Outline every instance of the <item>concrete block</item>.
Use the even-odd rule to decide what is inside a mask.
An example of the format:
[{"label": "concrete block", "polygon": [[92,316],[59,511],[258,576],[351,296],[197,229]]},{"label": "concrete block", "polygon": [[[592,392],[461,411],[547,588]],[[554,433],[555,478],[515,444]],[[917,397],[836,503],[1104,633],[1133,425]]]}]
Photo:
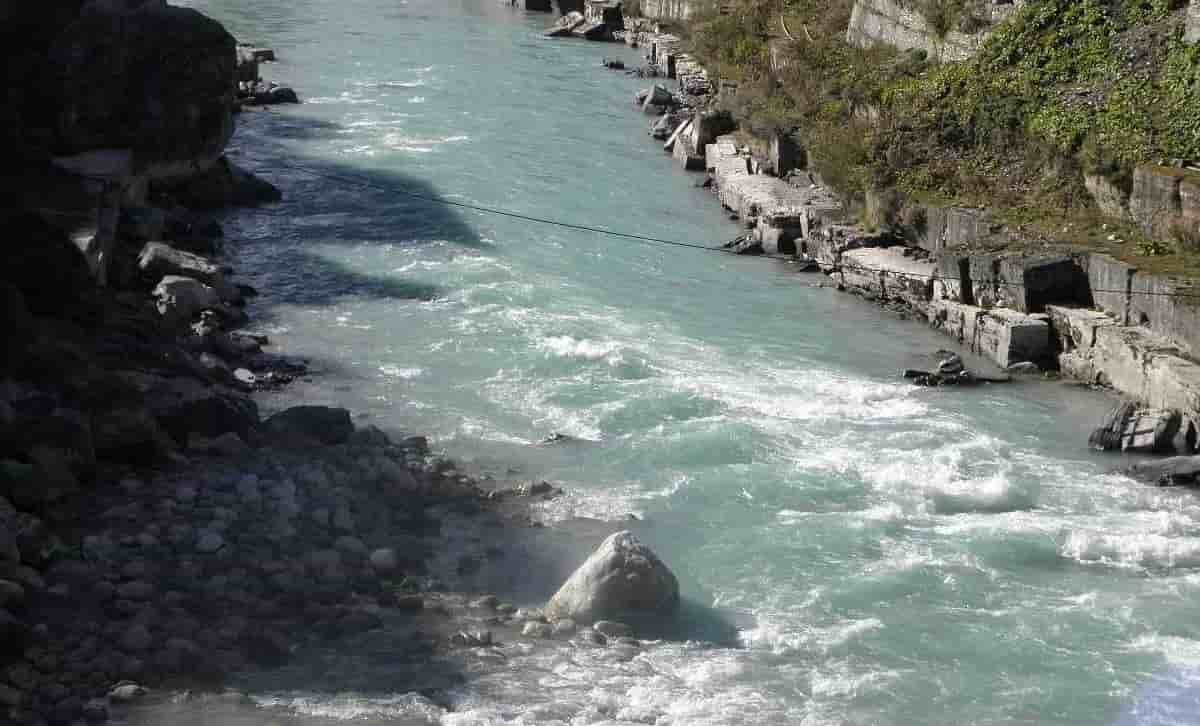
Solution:
[{"label": "concrete block", "polygon": [[1137,269],[1108,255],[1090,254],[1086,260],[1088,281],[1094,305],[1111,315],[1121,324],[1128,324],[1130,320],[1129,302],[1132,279]]},{"label": "concrete block", "polygon": [[989,310],[945,300],[933,300],[929,307],[929,318],[932,325],[941,329],[968,347],[974,352],[987,357],[1002,367],[1025,361],[1040,363],[1051,358],[1052,349],[1049,320],[1046,315],[1031,315],[1001,308]]}]

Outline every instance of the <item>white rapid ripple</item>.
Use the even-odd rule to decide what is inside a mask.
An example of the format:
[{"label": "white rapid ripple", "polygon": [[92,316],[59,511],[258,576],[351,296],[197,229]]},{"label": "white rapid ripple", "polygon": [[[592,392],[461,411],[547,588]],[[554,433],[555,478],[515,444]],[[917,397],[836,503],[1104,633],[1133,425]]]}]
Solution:
[{"label": "white rapid ripple", "polygon": [[[253,319],[284,351],[311,357],[320,374],[268,403],[321,400],[359,411],[364,422],[429,434],[447,453],[499,478],[556,480],[570,495],[541,506],[540,517],[568,532],[588,517],[634,528],[677,570],[690,606],[738,625],[737,647],[661,641],[636,651],[519,643],[469,655],[465,682],[431,700],[396,683],[390,694],[252,692],[250,701],[165,704],[161,723],[728,724],[1196,723],[1200,660],[1200,504],[1191,492],[1147,488],[1111,472],[1124,462],[1085,450],[1086,431],[1110,402],[1101,394],[1050,383],[946,391],[908,388],[895,374],[916,356],[950,344],[918,323],[901,321],[774,264],[659,247],[427,204],[406,192],[713,245],[740,231],[645,135],[646,119],[628,107],[637,82],[598,68],[602,55],[638,58],[625,47],[542,40],[545,16],[525,15],[493,0],[299,0],[246,3],[194,0],[244,39],[276,46],[282,62],[265,71],[296,85],[307,105],[243,115],[233,155],[284,188],[284,204],[232,214],[225,220],[237,270],[262,291]],[[543,585],[499,594],[527,605],[549,595]],[[556,431],[575,441],[537,445]]]}]

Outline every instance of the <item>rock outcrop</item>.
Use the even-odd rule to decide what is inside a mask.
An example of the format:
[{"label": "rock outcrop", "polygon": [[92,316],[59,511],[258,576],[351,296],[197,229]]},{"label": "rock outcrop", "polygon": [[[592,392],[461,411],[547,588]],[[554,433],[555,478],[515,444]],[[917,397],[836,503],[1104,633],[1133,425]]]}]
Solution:
[{"label": "rock outcrop", "polygon": [[171,6],[159,0],[140,2],[88,2],[75,19],[64,26],[52,41],[47,58],[55,114],[49,146],[57,156],[68,156],[96,149],[130,149],[133,153],[133,174],[153,178],[176,177],[206,167],[219,159],[233,131],[235,40],[219,23],[191,9]]},{"label": "rock outcrop", "polygon": [[678,609],[680,600],[677,578],[653,552],[627,530],[609,536],[597,549],[571,576],[551,599],[545,609],[546,615],[552,619],[570,619],[580,624],[605,619],[619,620],[632,615],[670,615]]},{"label": "rock outcrop", "polygon": [[924,50],[930,58],[941,62],[966,60],[977,52],[994,26],[1012,15],[1024,0],[960,4],[962,19],[969,19],[974,28],[956,20],[957,27],[943,28],[926,18],[921,9],[901,0],[855,0],[846,42],[862,47],[883,43],[902,50]]}]

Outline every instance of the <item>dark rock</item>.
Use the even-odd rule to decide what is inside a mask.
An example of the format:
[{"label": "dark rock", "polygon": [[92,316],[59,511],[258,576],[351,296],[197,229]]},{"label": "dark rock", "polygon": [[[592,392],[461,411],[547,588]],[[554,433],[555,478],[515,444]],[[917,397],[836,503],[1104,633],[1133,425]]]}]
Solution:
[{"label": "dark rock", "polygon": [[237,50],[237,57],[235,69],[235,81],[239,83],[250,82],[254,82],[259,80],[259,60],[251,48],[247,46],[238,45]]},{"label": "dark rock", "polygon": [[16,539],[21,555],[21,561],[40,570],[45,567],[56,553],[63,549],[62,543],[40,518],[27,513],[22,513],[17,516],[16,522],[17,528]]},{"label": "dark rock", "polygon": [[291,655],[290,646],[287,636],[282,632],[269,628],[254,628],[246,631],[243,636],[242,645],[248,659],[252,662],[264,666],[275,667],[287,662]]},{"label": "dark rock", "polygon": [[144,393],[144,400],[148,409],[178,446],[185,446],[192,433],[207,438],[214,438],[230,430],[246,438],[258,424],[257,405],[248,397],[218,386],[204,384],[192,379],[165,379],[148,377],[140,386]]},{"label": "dark rock", "polygon": [[119,406],[97,412],[93,419],[94,443],[98,459],[134,464],[149,464],[166,457],[176,446],[160,426],[157,420],[146,408]]},{"label": "dark rock", "polygon": [[62,155],[97,149],[132,149],[136,172],[157,176],[171,175],[217,159],[233,132],[233,84],[237,44],[219,23],[194,10],[155,2],[124,4],[88,2],[76,20],[64,27],[53,42],[49,60],[54,72],[49,91],[55,100],[55,149]]},{"label": "dark rock", "polygon": [[347,409],[322,406],[297,406],[276,414],[267,419],[262,426],[263,431],[274,439],[288,441],[314,441],[329,445],[344,443],[355,430]]},{"label": "dark rock", "polygon": [[222,157],[206,170],[174,185],[162,187],[162,191],[186,207],[203,210],[223,208],[233,206],[257,206],[261,204],[277,202],[283,198],[281,192],[271,184],[236,166],[225,157]]},{"label": "dark rock", "polygon": [[0,609],[0,652],[11,653],[20,652],[30,637],[30,629],[28,625],[4,609]]},{"label": "dark rock", "polygon": [[545,31],[544,35],[551,38],[564,37],[569,37],[576,28],[584,24],[585,20],[583,14],[577,11],[572,11],[564,15],[556,21],[552,27]]},{"label": "dark rock", "polygon": [[40,315],[59,315],[79,304],[84,293],[94,287],[86,259],[62,232],[33,213],[0,212],[0,226],[4,231],[4,243],[0,245],[0,279],[10,284],[20,292],[29,312]]},{"label": "dark rock", "polygon": [[290,87],[269,83],[258,82],[250,84],[245,84],[241,90],[244,99],[243,103],[248,106],[258,106],[284,104],[299,104],[300,100],[297,93]]}]

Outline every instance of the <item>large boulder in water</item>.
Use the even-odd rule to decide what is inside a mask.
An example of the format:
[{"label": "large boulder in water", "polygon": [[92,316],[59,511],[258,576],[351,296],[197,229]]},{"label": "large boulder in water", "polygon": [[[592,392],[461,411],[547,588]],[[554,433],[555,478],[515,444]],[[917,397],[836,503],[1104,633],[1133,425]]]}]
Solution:
[{"label": "large boulder in water", "polygon": [[675,576],[659,558],[630,532],[622,531],[608,537],[599,547],[571,576],[551,599],[545,610],[546,615],[552,619],[570,619],[580,623],[588,623],[603,619],[619,619],[631,615],[669,615],[677,610],[680,602],[678,582]]}]

